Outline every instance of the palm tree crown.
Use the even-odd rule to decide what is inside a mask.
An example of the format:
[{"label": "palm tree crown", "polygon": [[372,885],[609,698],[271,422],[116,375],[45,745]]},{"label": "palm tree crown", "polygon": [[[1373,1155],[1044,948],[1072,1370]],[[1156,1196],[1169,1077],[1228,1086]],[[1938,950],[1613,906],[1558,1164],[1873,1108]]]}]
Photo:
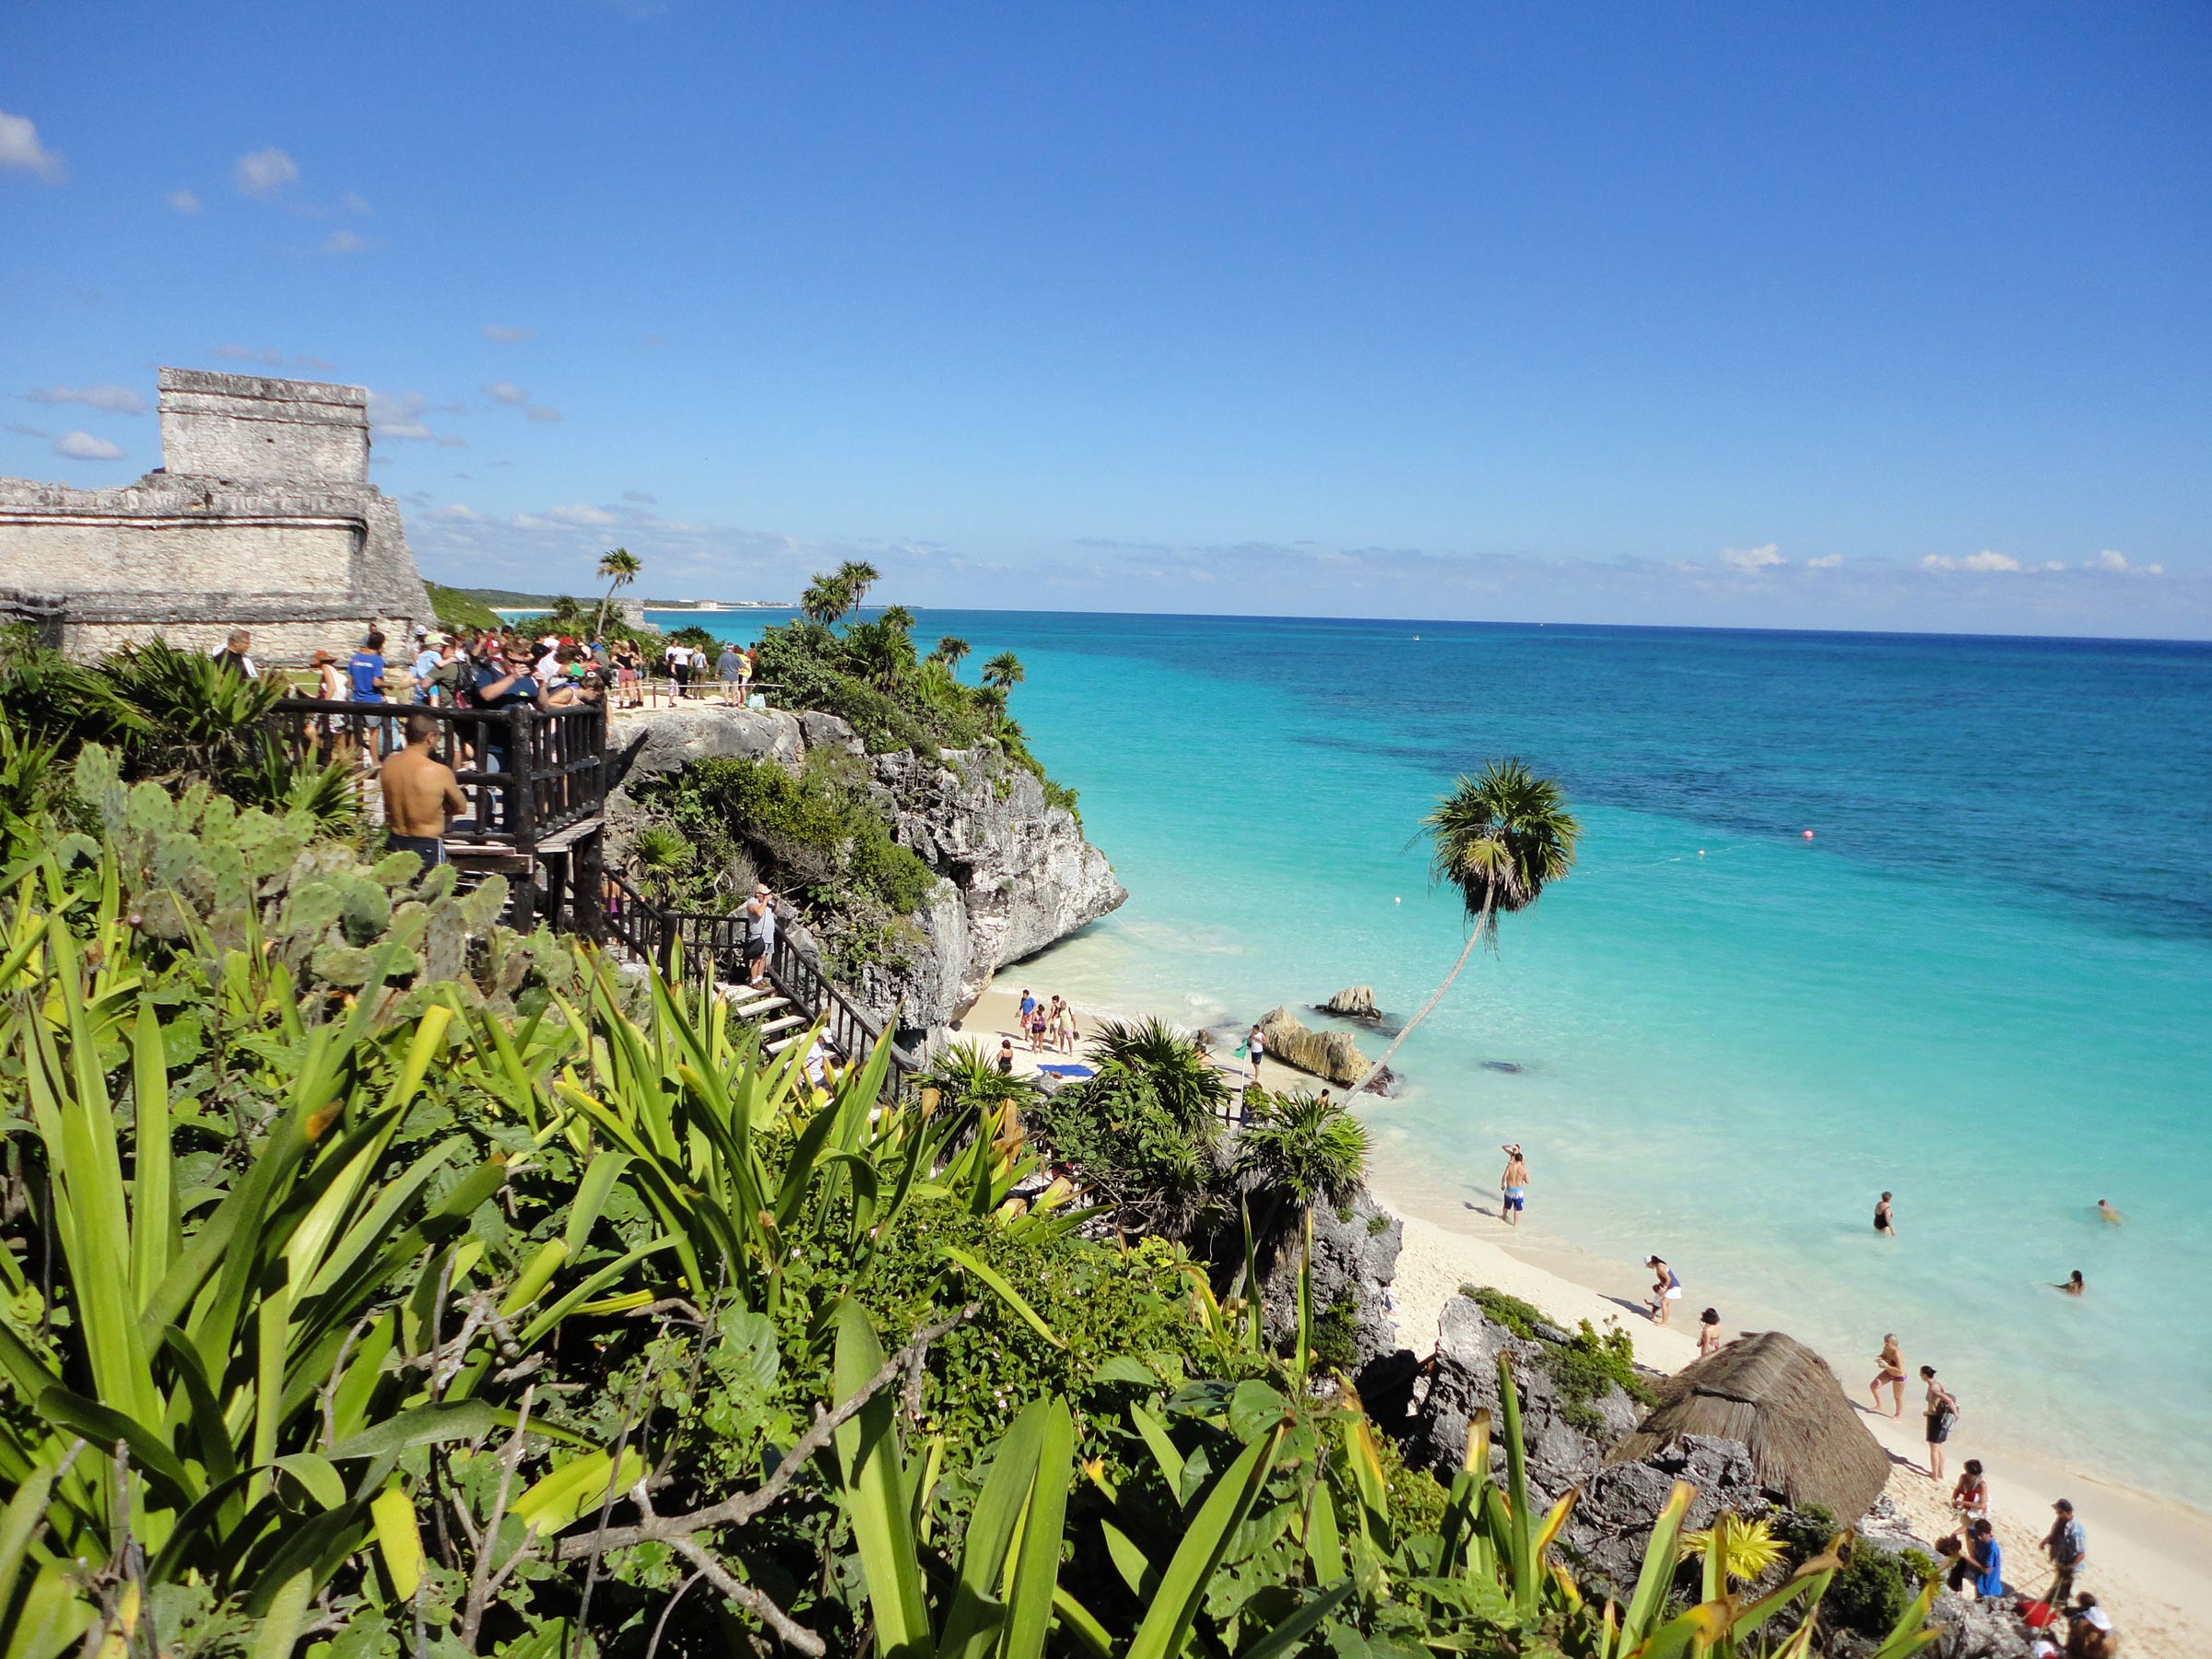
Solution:
[{"label": "palm tree crown", "polygon": [[868,589],[880,580],[880,573],[873,564],[864,560],[844,560],[833,575],[844,596],[844,608],[856,611],[863,606]]},{"label": "palm tree crown", "polygon": [[1556,781],[1536,776],[1517,758],[1488,762],[1477,778],[1461,777],[1421,822],[1431,844],[1431,869],[1435,881],[1457,888],[1469,916],[1518,912],[1533,904],[1548,883],[1566,877],[1573,863],[1581,829]]},{"label": "palm tree crown", "polygon": [[802,594],[799,609],[811,620],[827,626],[845,612],[853,604],[848,588],[837,575],[818,573]]},{"label": "palm tree crown", "polygon": [[1344,1206],[1357,1194],[1366,1166],[1371,1140],[1366,1126],[1338,1103],[1303,1091],[1290,1096],[1259,1097],[1237,1137],[1234,1169],[1258,1187],[1307,1210],[1318,1204]]},{"label": "palm tree crown", "polygon": [[986,663],[982,671],[982,679],[986,685],[1004,689],[1022,681],[1026,677],[1025,671],[1017,655],[1010,650],[996,654]]},{"label": "palm tree crown", "polygon": [[1555,781],[1537,776],[1517,758],[1488,762],[1477,777],[1461,776],[1421,823],[1430,841],[1432,878],[1457,889],[1473,925],[1460,956],[1439,986],[1345,1097],[1347,1101],[1370,1087],[1411,1032],[1436,1007],[1485,935],[1493,937],[1496,915],[1528,909],[1549,883],[1565,878],[1573,863],[1582,826],[1567,807],[1565,794]]},{"label": "palm tree crown", "polygon": [[933,660],[944,663],[948,668],[957,670],[958,664],[971,653],[971,648],[968,641],[954,636],[940,637],[931,655]]},{"label": "palm tree crown", "polygon": [[615,593],[634,581],[641,568],[641,560],[624,547],[618,547],[602,554],[597,563],[597,574],[608,580],[609,586],[594,618],[594,634],[604,633],[606,611]]}]

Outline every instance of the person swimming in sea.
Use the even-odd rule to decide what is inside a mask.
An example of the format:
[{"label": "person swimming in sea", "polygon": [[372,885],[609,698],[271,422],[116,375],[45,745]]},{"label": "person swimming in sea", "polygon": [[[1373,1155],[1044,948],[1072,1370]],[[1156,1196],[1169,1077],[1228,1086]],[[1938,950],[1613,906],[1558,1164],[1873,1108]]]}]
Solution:
[{"label": "person swimming in sea", "polygon": [[1500,1178],[1501,1218],[1508,1225],[1516,1227],[1525,1204],[1526,1188],[1532,1179],[1519,1143],[1509,1143],[1501,1148],[1509,1159]]},{"label": "person swimming in sea", "polygon": [[2075,1269],[2067,1281],[2055,1284],[2052,1287],[2060,1289],[2063,1293],[2074,1296],[2080,1296],[2086,1294],[2086,1281],[2082,1270]]},{"label": "person swimming in sea", "polygon": [[1881,1194],[1874,1214],[1874,1228],[1877,1234],[1894,1238],[1897,1234],[1892,1206],[1892,1194],[1885,1190]]},{"label": "person swimming in sea", "polygon": [[2124,1217],[2111,1203],[2108,1199],[2100,1198],[2097,1201],[2096,1212],[2100,1219],[2109,1225],[2118,1226],[2124,1222]]}]

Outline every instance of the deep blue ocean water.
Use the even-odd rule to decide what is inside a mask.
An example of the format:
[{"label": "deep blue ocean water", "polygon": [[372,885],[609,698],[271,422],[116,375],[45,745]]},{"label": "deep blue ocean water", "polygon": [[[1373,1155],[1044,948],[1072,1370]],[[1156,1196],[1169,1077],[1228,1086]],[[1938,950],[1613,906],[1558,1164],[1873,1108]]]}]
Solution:
[{"label": "deep blue ocean water", "polygon": [[[1211,1024],[1371,982],[1385,1009],[1411,1010],[1446,969],[1465,937],[1456,896],[1429,890],[1417,821],[1456,772],[1512,754],[1561,779],[1585,824],[1578,869],[1481,956],[1400,1055],[1406,1091],[1367,1111],[1382,1158],[1443,1195],[1488,1200],[1504,1138],[1528,1147],[1537,1221],[1625,1262],[1658,1251],[1731,1328],[1782,1324],[1838,1356],[1872,1355],[1895,1329],[1910,1364],[1936,1363],[1966,1402],[1960,1445],[1983,1433],[2212,1506],[2212,646],[2081,641],[930,611],[917,633],[967,638],[977,662],[1010,647],[1028,668],[1012,707],[1051,772],[1079,790],[1085,824],[1132,892],[1127,907],[1039,963],[1049,990]],[[1900,1238],[1877,1240],[1870,1214],[1882,1188],[1896,1192]],[[712,618],[716,631],[750,637],[763,615]],[[2078,1266],[2091,1288],[2077,1300],[2048,1288]],[[2101,1196],[2129,1218],[2116,1230],[2092,1217]]]}]

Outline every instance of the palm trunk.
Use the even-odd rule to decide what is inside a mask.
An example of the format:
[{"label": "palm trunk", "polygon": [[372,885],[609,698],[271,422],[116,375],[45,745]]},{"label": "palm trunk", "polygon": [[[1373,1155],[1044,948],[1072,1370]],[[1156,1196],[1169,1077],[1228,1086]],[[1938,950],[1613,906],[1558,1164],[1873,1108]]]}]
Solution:
[{"label": "palm trunk", "polygon": [[1405,1024],[1382,1055],[1347,1093],[1343,1101],[1348,1106],[1352,1100],[1372,1084],[1410,1034],[1438,1006],[1467,962],[1476,947],[1488,930],[1492,920],[1492,902],[1486,892],[1486,902],[1467,942],[1450,971],[1412,1018]]},{"label": "palm trunk", "polygon": [[619,582],[611,583],[595,614],[594,632],[594,638],[604,638],[604,621],[606,610],[611,602],[613,594]]}]

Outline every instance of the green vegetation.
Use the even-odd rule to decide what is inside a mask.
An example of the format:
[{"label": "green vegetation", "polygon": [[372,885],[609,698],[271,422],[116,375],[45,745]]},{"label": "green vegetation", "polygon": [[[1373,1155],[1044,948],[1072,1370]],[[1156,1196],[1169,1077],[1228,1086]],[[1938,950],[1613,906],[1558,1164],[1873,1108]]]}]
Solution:
[{"label": "green vegetation", "polygon": [[1830,1551],[1841,1563],[1821,1605],[1822,1616],[1832,1624],[1864,1636],[1880,1636],[1908,1617],[1924,1593],[1934,1590],[1941,1569],[1934,1559],[1916,1549],[1892,1552],[1870,1546],[1840,1530],[1834,1514],[1816,1503],[1775,1515],[1770,1525],[1794,1567]]},{"label": "green vegetation", "polygon": [[1635,1370],[1632,1337],[1618,1327],[1599,1334],[1586,1318],[1564,1342],[1553,1341],[1541,1333],[1564,1329],[1534,1305],[1491,1287],[1463,1285],[1460,1293],[1475,1301],[1487,1318],[1521,1338],[1544,1344],[1543,1364],[1552,1376],[1564,1403],[1560,1415],[1569,1424],[1585,1433],[1600,1433],[1605,1424],[1594,1403],[1617,1386],[1632,1399],[1648,1406],[1656,1400],[1649,1384]]},{"label": "green vegetation", "polygon": [[425,582],[436,619],[441,629],[453,632],[473,633],[503,626],[503,620],[479,595],[434,582]]},{"label": "green vegetation", "polygon": [[[1488,1418],[1451,1488],[1406,1467],[1347,1392],[1312,1386],[1352,1333],[1343,1303],[1315,1313],[1308,1282],[1289,1357],[1257,1340],[1255,1311],[1216,1299],[1210,1265],[1159,1236],[1099,1241],[1065,1203],[1015,1201],[1039,1170],[1018,1120],[1030,1089],[948,1054],[924,1090],[887,1098],[888,1046],[819,1093],[713,994],[622,972],[585,946],[500,927],[498,879],[468,894],[405,856],[366,863],[300,806],[265,810],[224,791],[227,695],[161,665],[88,681],[86,718],[150,745],[128,718],[165,686],[178,730],[142,755],[78,735],[67,759],[53,749],[59,669],[33,659],[0,705],[0,1657],[118,1659],[589,1659],[778,1649],[830,1659],[1408,1659],[1421,1653],[1535,1659],[1780,1659],[1763,1631],[1823,1606],[1849,1535],[1811,1551],[1780,1590],[1748,1600],[1710,1547],[1701,1600],[1670,1607],[1688,1488],[1669,1499],[1628,1606],[1593,1605],[1550,1551],[1569,1508],[1535,1509],[1511,1373],[1500,1368],[1502,1478],[1491,1475]],[[1113,1030],[1085,1122],[1100,1138],[1131,1102],[1192,1146],[1213,1136],[1221,1083],[1171,1031]],[[1312,1200],[1335,1176],[1288,1148],[1235,1178]],[[1925,1588],[1872,1651],[1902,1659],[1924,1643]],[[37,787],[18,787],[9,768],[46,749]],[[819,803],[770,800],[802,830]]]},{"label": "green vegetation", "polygon": [[604,553],[597,563],[597,573],[609,582],[606,593],[594,613],[594,635],[598,636],[606,627],[615,593],[634,582],[641,568],[640,559],[625,548],[618,547]]},{"label": "green vegetation", "polygon": [[1518,759],[1489,761],[1477,777],[1461,776],[1421,823],[1430,843],[1432,882],[1456,888],[1472,926],[1460,956],[1433,993],[1398,1031],[1382,1055],[1347,1092],[1347,1100],[1370,1087],[1384,1071],[1403,1042],[1440,1003],[1484,937],[1495,938],[1496,917],[1532,907],[1550,882],[1564,879],[1572,866],[1582,827],[1567,807],[1565,794],[1555,781],[1538,776]]},{"label": "green vegetation", "polygon": [[809,752],[798,778],[771,762],[712,759],[633,787],[633,796],[657,821],[633,838],[632,853],[663,901],[680,909],[728,912],[761,874],[803,903],[817,924],[824,961],[835,976],[850,981],[872,963],[902,964],[920,937],[911,918],[925,902],[939,879],[915,853],[893,841],[879,808],[865,791],[853,759],[820,747]]}]

